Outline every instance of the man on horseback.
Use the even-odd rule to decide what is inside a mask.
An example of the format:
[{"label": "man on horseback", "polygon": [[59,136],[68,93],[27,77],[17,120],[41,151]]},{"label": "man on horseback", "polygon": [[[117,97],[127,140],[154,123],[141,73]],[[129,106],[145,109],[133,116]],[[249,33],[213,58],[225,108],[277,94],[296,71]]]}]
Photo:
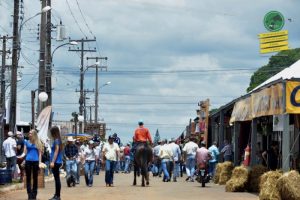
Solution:
[{"label": "man on horseback", "polygon": [[138,123],[139,127],[137,128],[136,128],[133,139],[134,141],[133,152],[135,153],[137,146],[141,145],[142,144],[146,145],[149,142],[150,145],[152,145],[152,138],[150,132],[148,128],[144,127],[144,123],[143,120],[139,120]]},{"label": "man on horseback", "polygon": [[139,120],[138,124],[139,126],[135,131],[133,139],[133,151],[132,151],[134,155],[134,180],[133,185],[136,185],[136,175],[142,174],[142,186],[145,186],[145,179],[146,181],[146,185],[149,185],[149,177],[148,168],[150,163],[151,163],[153,155],[151,146],[149,145],[152,145],[152,140],[151,135],[148,129],[144,127],[144,124],[142,120]]}]

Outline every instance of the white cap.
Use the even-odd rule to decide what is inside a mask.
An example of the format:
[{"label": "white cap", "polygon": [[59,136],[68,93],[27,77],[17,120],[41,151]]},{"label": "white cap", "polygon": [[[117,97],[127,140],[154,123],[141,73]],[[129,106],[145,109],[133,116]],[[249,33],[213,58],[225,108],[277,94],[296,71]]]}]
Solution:
[{"label": "white cap", "polygon": [[74,142],[75,140],[75,138],[74,140],[72,136],[68,136],[67,141],[70,142]]},{"label": "white cap", "polygon": [[13,136],[13,132],[11,131],[9,131],[8,134],[9,137],[12,137]]},{"label": "white cap", "polygon": [[89,144],[93,144],[95,143],[91,140],[90,139]]}]

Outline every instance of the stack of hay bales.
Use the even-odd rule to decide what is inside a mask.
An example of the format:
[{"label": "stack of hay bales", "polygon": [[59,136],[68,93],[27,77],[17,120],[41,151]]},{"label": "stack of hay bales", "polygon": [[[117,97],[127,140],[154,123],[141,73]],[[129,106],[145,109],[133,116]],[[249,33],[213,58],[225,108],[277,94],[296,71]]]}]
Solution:
[{"label": "stack of hay bales", "polygon": [[221,185],[225,185],[227,181],[231,178],[232,171],[234,167],[232,162],[227,162],[229,161],[225,162],[221,165],[221,172],[219,178],[219,184]]},{"label": "stack of hay bales", "polygon": [[247,184],[249,173],[247,168],[240,166],[242,167],[237,167],[233,169],[232,175],[229,181],[226,182],[226,185],[225,190],[227,192],[241,192],[245,191]]},{"label": "stack of hay bales", "polygon": [[253,166],[249,173],[249,179],[247,187],[247,190],[250,192],[254,192],[258,193],[259,191],[259,185],[261,178],[261,177],[264,173],[268,171],[267,167],[266,167],[262,165],[255,165],[257,166]]},{"label": "stack of hay bales", "polygon": [[278,171],[269,171],[261,176],[260,187],[259,199],[262,200],[281,200],[281,197],[279,192],[276,186],[276,184],[278,180],[282,175],[282,172]]},{"label": "stack of hay bales", "polygon": [[277,184],[277,188],[280,194],[282,200],[300,200],[300,176],[298,172],[293,170],[293,171],[288,172],[286,173],[278,179]]},{"label": "stack of hay bales", "polygon": [[223,163],[218,163],[216,166],[215,174],[213,178],[214,183],[217,184],[219,183],[219,179],[221,172]]}]

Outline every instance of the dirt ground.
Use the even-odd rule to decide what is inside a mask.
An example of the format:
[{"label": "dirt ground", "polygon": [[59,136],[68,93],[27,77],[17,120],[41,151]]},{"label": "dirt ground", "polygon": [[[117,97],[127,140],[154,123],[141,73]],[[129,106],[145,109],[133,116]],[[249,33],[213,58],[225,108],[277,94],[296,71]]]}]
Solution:
[{"label": "dirt ground", "polygon": [[[101,172],[100,175],[94,175],[94,183],[93,187],[87,187],[84,182],[84,177],[81,177],[81,183],[75,187],[69,188],[66,186],[66,182],[64,178],[61,178],[62,184],[61,198],[64,200],[104,200],[108,199],[119,200],[180,200],[187,199],[192,200],[196,199],[211,200],[216,200],[220,199],[225,200],[258,200],[258,196],[254,194],[244,193],[229,193],[225,192],[224,186],[221,186],[210,183],[203,189],[198,182],[185,182],[185,177],[179,178],[177,182],[162,182],[162,178],[156,177],[151,177],[150,182],[150,186],[144,187],[140,187],[141,179],[137,178],[138,186],[132,186],[133,178],[133,174],[125,174],[121,173],[115,174],[114,187],[106,187],[104,180],[104,172]],[[54,182],[49,182],[44,189],[38,189],[38,200],[47,200],[53,196],[54,192]],[[26,190],[21,190],[17,191],[11,192],[5,194],[1,194],[0,199],[15,200],[23,200],[27,199],[27,195]]]}]

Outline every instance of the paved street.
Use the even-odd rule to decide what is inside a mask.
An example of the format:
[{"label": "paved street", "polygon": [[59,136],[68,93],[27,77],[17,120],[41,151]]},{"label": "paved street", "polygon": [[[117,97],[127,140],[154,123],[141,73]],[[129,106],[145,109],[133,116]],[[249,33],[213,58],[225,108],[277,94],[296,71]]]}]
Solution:
[{"label": "paved street", "polygon": [[[206,188],[201,188],[199,183],[195,182],[193,183],[189,182],[185,182],[184,178],[180,178],[177,182],[169,182],[165,183],[161,181],[161,178],[155,177],[151,177],[150,186],[144,188],[140,186],[140,178],[138,178],[138,186],[132,186],[133,174],[116,174],[114,187],[106,187],[104,181],[104,174],[103,172],[98,176],[94,176],[94,186],[90,188],[85,186],[83,178],[81,176],[81,184],[71,188],[67,188],[64,178],[62,178],[62,199],[67,200],[75,200],[79,199],[86,200],[94,200],[99,199],[103,200],[107,199],[124,200],[154,200],[152,199],[161,200],[177,200],[187,199],[191,200],[195,199],[216,200],[220,199],[225,200],[257,200],[258,196],[253,194],[245,193],[226,193],[223,186],[218,186],[210,182]],[[38,190],[38,199],[43,200],[49,199],[54,194],[54,182],[46,183],[46,188]],[[11,192],[1,196],[0,199],[19,200],[25,200],[27,197],[26,190],[21,190],[19,191]]]}]

